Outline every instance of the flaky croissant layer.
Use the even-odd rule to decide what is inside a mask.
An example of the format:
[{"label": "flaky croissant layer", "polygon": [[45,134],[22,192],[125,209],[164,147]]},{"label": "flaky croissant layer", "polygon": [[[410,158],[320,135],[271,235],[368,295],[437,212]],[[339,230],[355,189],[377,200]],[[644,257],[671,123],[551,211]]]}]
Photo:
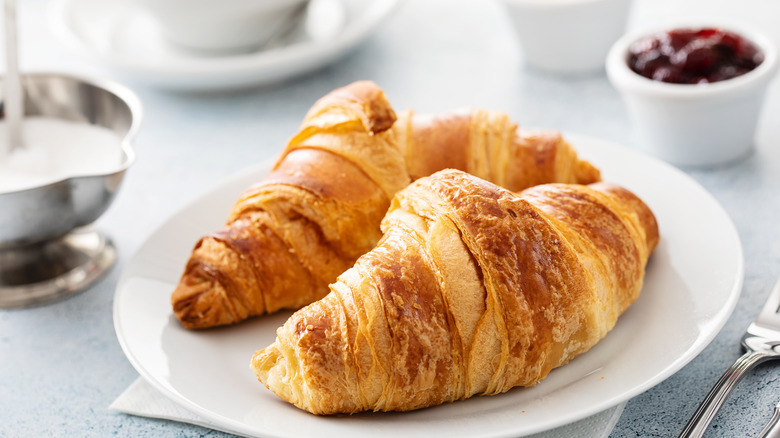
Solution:
[{"label": "flaky croissant layer", "polygon": [[359,258],[355,265],[340,276],[326,297],[298,311],[278,330],[275,343],[254,354],[251,365],[259,380],[277,395],[300,408],[316,414],[353,413],[363,411],[407,411],[470,397],[502,393],[513,387],[535,385],[552,370],[592,347],[614,326],[619,315],[639,296],[646,264],[659,239],[655,216],[641,200],[622,187],[600,183],[589,186],[558,184],[537,186],[517,195],[461,171],[445,170],[421,179],[397,194],[381,225],[385,234],[376,248]]},{"label": "flaky croissant layer", "polygon": [[394,194],[415,179],[449,167],[461,169],[515,191],[546,182],[588,183],[600,180],[599,171],[585,161],[579,160],[575,151],[558,133],[519,130],[506,114],[482,110],[470,110],[430,116],[407,113],[397,116],[381,89],[371,82],[362,81],[334,91],[317,101],[307,114],[297,134],[292,137],[272,172],[244,193],[235,204],[224,229],[199,240],[170,299],[175,315],[186,328],[202,328],[235,323],[250,317],[285,309],[297,309],[326,295],[330,284],[360,256],[373,248],[381,237],[380,224]]}]

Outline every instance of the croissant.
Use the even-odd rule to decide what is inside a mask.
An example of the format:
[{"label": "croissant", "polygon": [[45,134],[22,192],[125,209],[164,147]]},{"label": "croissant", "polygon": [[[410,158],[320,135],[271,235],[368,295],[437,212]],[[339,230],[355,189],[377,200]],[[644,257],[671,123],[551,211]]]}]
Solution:
[{"label": "croissant", "polygon": [[599,171],[587,162],[578,159],[572,147],[557,133],[522,131],[504,114],[482,110],[468,110],[433,116],[422,116],[407,112],[398,117],[380,88],[371,82],[361,81],[331,92],[314,104],[270,173],[243,193],[234,205],[224,228],[198,240],[171,298],[174,313],[185,328],[202,328],[235,323],[250,317],[285,309],[297,309],[326,295],[330,284],[360,256],[373,248],[381,237],[380,223],[394,194],[416,179],[448,167],[459,168],[516,191],[543,182],[591,182],[600,180]]},{"label": "croissant", "polygon": [[503,393],[514,387],[535,385],[551,371],[592,347],[614,326],[619,315],[640,295],[646,262],[660,239],[652,211],[635,195],[620,186],[603,183],[590,185],[544,184],[516,194],[457,170],[446,170],[421,179],[397,194],[381,226],[385,233],[379,244],[339,277],[326,297],[294,313],[279,330],[274,344],[254,354],[251,365],[258,379],[281,398],[313,414],[355,413],[362,411],[407,411],[470,397]]}]

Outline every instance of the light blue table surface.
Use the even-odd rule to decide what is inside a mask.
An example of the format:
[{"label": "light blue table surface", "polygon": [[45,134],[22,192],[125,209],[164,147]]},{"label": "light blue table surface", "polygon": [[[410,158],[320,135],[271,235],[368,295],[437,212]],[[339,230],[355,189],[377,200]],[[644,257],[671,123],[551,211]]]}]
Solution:
[{"label": "light blue table surface", "polygon": [[[122,436],[145,437],[226,436],[221,433],[177,423],[133,417],[110,411],[107,407],[138,375],[121,351],[113,329],[112,306],[117,279],[126,263],[152,231],[181,206],[247,165],[275,157],[313,102],[330,90],[362,78],[377,81],[398,109],[413,108],[420,112],[443,111],[457,107],[476,106],[505,111],[523,125],[589,135],[631,146],[632,134],[624,104],[603,73],[578,78],[554,77],[526,67],[512,30],[500,5],[491,1],[439,0],[407,0],[377,31],[354,50],[326,68],[278,84],[237,92],[210,94],[172,93],[121,77],[121,81],[139,93],[146,114],[136,144],[138,160],[130,170],[114,204],[94,225],[112,237],[119,251],[117,263],[109,273],[89,289],[66,300],[39,307],[0,311],[0,437],[39,437]],[[756,316],[780,270],[780,83],[770,87],[756,139],[756,152],[737,164],[715,169],[685,171],[714,195],[734,221],[744,248],[746,267],[744,287],[735,311],[715,340],[695,359],[670,378],[630,401],[611,437],[676,437],[715,380],[741,353],[738,340],[748,324]],[[780,44],[780,3],[775,0],[716,1],[694,0],[636,0],[631,17],[630,28],[671,18],[700,17],[728,18],[761,28]],[[77,72],[117,79],[112,72],[64,46],[51,34],[45,0],[20,0],[21,63],[23,69]],[[780,398],[780,369],[769,363],[751,372],[733,393],[712,426],[708,436],[755,436]]]}]

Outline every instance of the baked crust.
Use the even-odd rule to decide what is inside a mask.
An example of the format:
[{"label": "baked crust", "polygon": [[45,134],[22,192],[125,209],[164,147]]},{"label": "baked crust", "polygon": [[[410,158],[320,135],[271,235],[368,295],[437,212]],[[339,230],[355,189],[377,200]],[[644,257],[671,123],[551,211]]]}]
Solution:
[{"label": "baked crust", "polygon": [[253,355],[251,365],[259,380],[277,395],[300,408],[316,414],[353,413],[363,411],[407,411],[480,395],[500,394],[516,386],[534,386],[552,370],[591,348],[613,328],[618,318],[639,295],[648,258],[659,241],[658,226],[650,209],[636,196],[620,186],[602,183],[590,185],[556,184],[536,186],[518,195],[461,171],[445,170],[419,180],[397,194],[381,225],[385,234],[375,249],[360,257],[354,266],[341,275],[324,298],[298,311],[278,330],[275,343]]},{"label": "baked crust", "polygon": [[587,183],[599,180],[600,174],[588,163],[578,159],[572,147],[555,132],[532,133],[520,130],[505,114],[476,109],[434,116],[416,115],[406,111],[399,120],[381,88],[370,82],[362,81],[334,91],[317,101],[306,115],[297,134],[291,138],[271,173],[243,193],[235,204],[223,229],[204,237],[196,244],[179,282],[171,297],[173,311],[185,328],[203,328],[236,323],[250,317],[285,309],[297,309],[326,295],[329,285],[361,255],[372,249],[381,237],[380,223],[394,195],[413,180],[448,167],[460,168],[514,190],[545,182],[572,182]]}]

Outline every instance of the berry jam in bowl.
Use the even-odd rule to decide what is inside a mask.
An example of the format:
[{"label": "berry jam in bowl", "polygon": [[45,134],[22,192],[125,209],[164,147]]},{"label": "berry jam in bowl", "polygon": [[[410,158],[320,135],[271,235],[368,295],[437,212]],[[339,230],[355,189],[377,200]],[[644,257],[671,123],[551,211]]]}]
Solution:
[{"label": "berry jam in bowl", "polygon": [[682,24],[634,32],[620,38],[612,47],[607,58],[606,68],[610,82],[622,95],[631,117],[636,143],[640,148],[673,164],[683,166],[713,166],[731,162],[746,156],[753,148],[755,134],[768,84],[776,74],[778,66],[777,48],[769,38],[739,26],[706,23],[699,25]]},{"label": "berry jam in bowl", "polygon": [[645,37],[633,43],[629,48],[628,64],[633,71],[645,77],[664,82],[682,84],[713,83],[733,78],[753,70],[763,62],[764,55],[753,42],[734,32],[712,27],[695,29],[674,29]]}]

